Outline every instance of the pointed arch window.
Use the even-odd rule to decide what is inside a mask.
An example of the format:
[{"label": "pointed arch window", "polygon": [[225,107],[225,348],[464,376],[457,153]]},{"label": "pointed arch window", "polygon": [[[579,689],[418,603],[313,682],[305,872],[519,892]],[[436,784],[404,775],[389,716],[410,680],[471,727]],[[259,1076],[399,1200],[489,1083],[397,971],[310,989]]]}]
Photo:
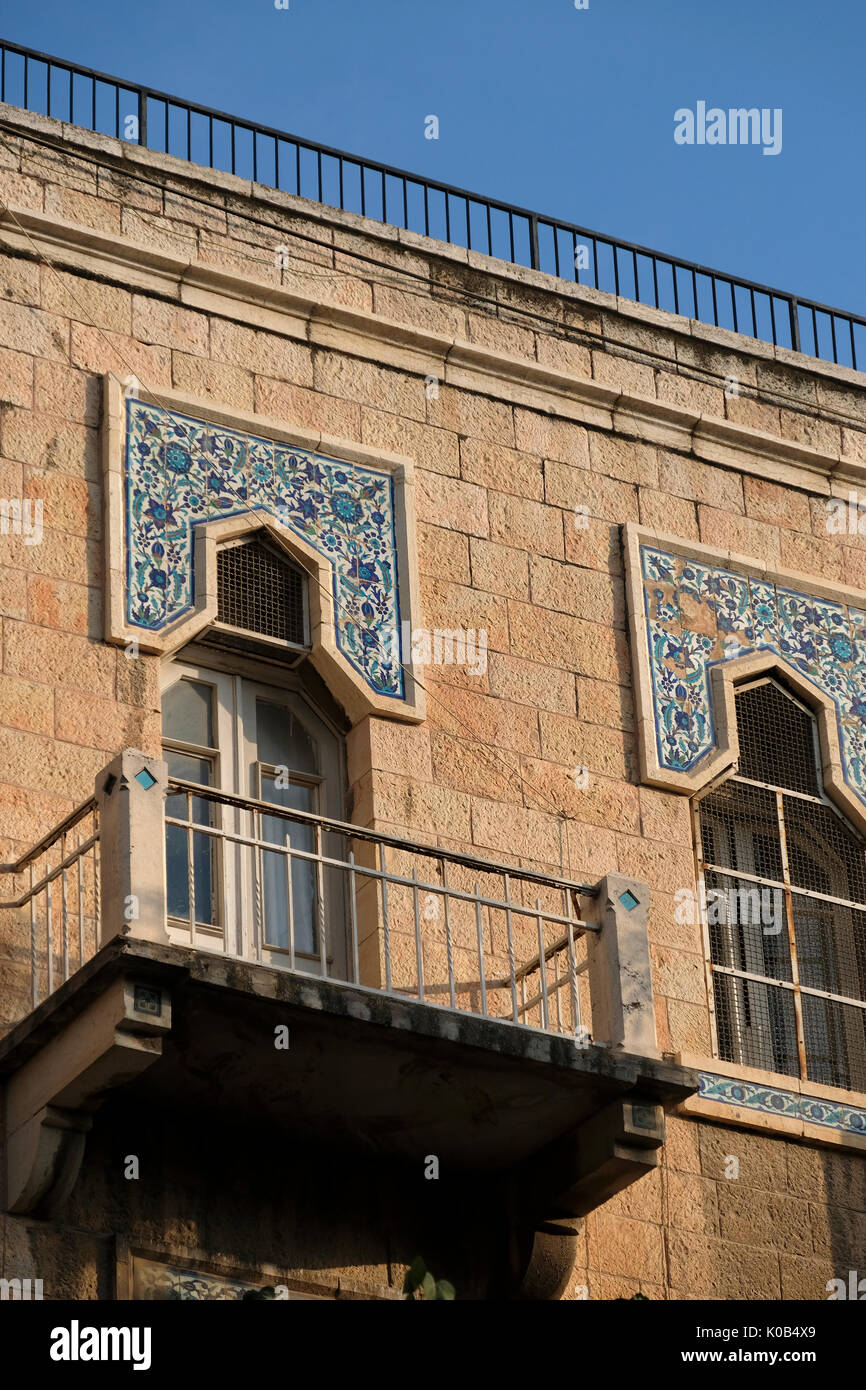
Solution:
[{"label": "pointed arch window", "polygon": [[763,678],[738,688],[735,699],[740,755],[735,773],[694,799],[694,817],[716,1052],[726,1061],[852,1090],[866,1091],[866,844],[824,793],[817,726],[813,714],[773,678]]}]

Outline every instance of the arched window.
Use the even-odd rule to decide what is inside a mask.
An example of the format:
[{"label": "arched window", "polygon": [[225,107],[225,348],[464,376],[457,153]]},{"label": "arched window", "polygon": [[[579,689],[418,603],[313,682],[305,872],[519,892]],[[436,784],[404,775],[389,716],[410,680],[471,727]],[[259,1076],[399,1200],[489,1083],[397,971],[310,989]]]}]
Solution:
[{"label": "arched window", "polygon": [[[164,667],[162,705],[163,752],[171,779],[188,784],[189,791],[174,789],[167,798],[166,857],[168,928],[172,941],[314,973],[342,976],[346,963],[343,879],[327,866],[335,851],[332,834],[317,824],[318,818],[344,819],[343,740],[310,697],[302,674],[233,656],[219,658],[205,647],[188,649],[185,660],[172,661]],[[265,811],[268,805],[301,814],[295,819]],[[208,789],[213,795],[196,795],[194,787]]]},{"label": "arched window", "polygon": [[764,678],[739,688],[735,696],[740,752],[736,773],[695,800],[695,823],[718,1056],[728,1061],[848,1089],[866,1091],[866,853],[864,843],[824,793],[816,722],[811,712],[774,679]]}]

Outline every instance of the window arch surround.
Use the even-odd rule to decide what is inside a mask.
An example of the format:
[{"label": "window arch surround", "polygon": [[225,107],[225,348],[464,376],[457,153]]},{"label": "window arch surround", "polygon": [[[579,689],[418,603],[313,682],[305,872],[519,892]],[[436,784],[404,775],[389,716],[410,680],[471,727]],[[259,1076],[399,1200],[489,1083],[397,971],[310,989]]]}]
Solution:
[{"label": "window arch surround", "polygon": [[826,752],[816,705],[803,700],[778,668],[727,683],[721,696],[736,757],[732,771],[713,781],[693,799],[693,812],[714,1052],[728,1062],[850,1090],[866,1091],[866,848],[861,829],[845,816],[825,785]]},{"label": "window arch surround", "polygon": [[127,392],[119,379],[109,372],[104,379],[103,416],[103,482],[106,547],[105,578],[105,638],[108,642],[164,657],[177,655],[216,621],[218,602],[218,548],[257,531],[267,534],[268,542],[308,574],[310,661],[354,725],[371,714],[416,723],[425,719],[425,698],[420,666],[407,650],[401,662],[404,689],[402,697],[380,691],[347,657],[340,643],[348,615],[337,593],[334,566],[321,549],[309,543],[293,526],[283,524],[273,510],[253,504],[194,523],[188,570],[195,576],[193,607],[161,631],[129,624],[126,605],[129,555],[127,483],[128,408],[134,404],[156,407],[218,431],[240,432],[277,447],[301,450],[347,468],[371,469],[390,477],[393,488],[399,624],[384,630],[383,641],[398,643],[404,630],[421,625],[415,520],[414,462],[410,457],[316,432],[283,421],[224,407],[212,401],[164,387],[156,396],[142,388]]},{"label": "window arch surround", "polygon": [[692,796],[733,768],[739,754],[732,691],[747,677],[774,671],[813,712],[818,722],[824,791],[860,831],[866,836],[866,691],[862,674],[866,666],[866,591],[777,568],[755,558],[735,554],[631,523],[622,526],[640,776],[642,783]]}]

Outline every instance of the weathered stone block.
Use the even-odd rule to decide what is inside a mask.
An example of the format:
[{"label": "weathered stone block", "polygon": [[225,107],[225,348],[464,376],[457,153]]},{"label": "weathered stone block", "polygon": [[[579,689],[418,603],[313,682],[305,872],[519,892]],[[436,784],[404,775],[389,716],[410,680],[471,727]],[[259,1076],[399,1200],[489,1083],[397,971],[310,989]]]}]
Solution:
[{"label": "weathered stone block", "polygon": [[132,373],[147,386],[153,389],[172,385],[170,353],[165,348],[145,345],[133,338],[84,326],[73,322],[71,326],[71,340],[70,355],[72,364],[87,371],[102,374],[109,371],[122,379]]},{"label": "weathered stone block", "polygon": [[737,473],[714,467],[684,456],[659,450],[659,486],[660,490],[730,512],[745,513],[742,477]]},{"label": "weathered stone block", "polygon": [[16,352],[5,348],[0,348],[0,406],[9,405],[31,409],[33,402],[33,388],[34,358],[28,354]]},{"label": "weathered stone block", "polygon": [[44,210],[82,226],[109,233],[119,234],[121,230],[121,204],[94,195],[50,184],[45,187]]},{"label": "weathered stone block", "polygon": [[[422,521],[417,528],[418,564],[419,574],[435,576],[459,584],[471,585],[472,577],[470,562],[470,538],[464,535]],[[489,587],[480,582],[478,587]]]},{"label": "weathered stone block", "polygon": [[254,379],[255,412],[283,421],[292,426],[317,430],[334,437],[358,440],[361,436],[361,409],[357,403],[256,375]]},{"label": "weathered stone block", "polygon": [[194,356],[178,351],[172,351],[171,356],[172,385],[178,390],[220,401],[223,405],[243,410],[252,410],[254,403],[253,376],[251,372],[231,364],[215,362],[204,357]]},{"label": "weathered stone block", "polygon": [[[424,378],[393,370],[365,361],[320,349],[313,351],[313,385],[317,391],[419,420],[447,428],[456,428],[449,420],[436,414],[425,416]],[[428,406],[438,403],[429,401]]]},{"label": "weathered stone block", "polygon": [[464,480],[505,493],[512,493],[522,498],[540,500],[545,489],[541,457],[473,438],[461,438],[460,443],[460,473]]},{"label": "weathered stone block", "polygon": [[313,387],[313,369],[311,351],[306,345],[278,335],[253,329],[213,316],[210,325],[210,352],[213,360],[227,362],[235,366],[270,378],[289,381],[297,385],[308,388]]},{"label": "weathered stone block", "polygon": [[490,492],[489,497],[490,525],[490,538],[507,545],[522,547],[532,553],[561,557],[563,553],[563,538],[561,514],[558,509],[549,507],[541,503],[499,492]]},{"label": "weathered stone block", "polygon": [[625,678],[628,670],[625,634],[598,622],[593,622],[514,601],[509,601],[509,624],[512,654],[536,660],[540,655],[553,666],[602,680],[613,681]]},{"label": "weathered stone block", "polygon": [[719,1223],[717,1199],[717,1184],[690,1173],[667,1171],[665,1175],[665,1220],[673,1228],[715,1236],[719,1236]]},{"label": "weathered stone block", "polygon": [[533,554],[530,558],[531,595],[533,604],[615,627],[624,627],[626,623],[625,601],[622,582],[596,571]]},{"label": "weathered stone block", "polygon": [[150,296],[134,295],[132,302],[133,335],[144,342],[181,350],[199,356],[207,356],[209,349],[209,323],[206,315]]},{"label": "weathered stone block", "polygon": [[103,281],[42,266],[42,308],[50,313],[129,336],[132,330],[132,297],[128,291]]},{"label": "weathered stone block", "polygon": [[447,429],[433,428],[385,411],[361,407],[361,442],[395,453],[407,455],[421,468],[453,477],[460,476],[460,456],[458,436]]},{"label": "weathered stone block", "polygon": [[672,533],[683,538],[697,541],[699,537],[696,505],[690,500],[674,496],[667,492],[641,487],[639,491],[639,509],[640,521],[643,526],[663,532]]},{"label": "weathered stone block", "polygon": [[528,601],[530,597],[528,559],[525,550],[473,537],[470,541],[471,569],[471,581],[477,588],[510,597]]},{"label": "weathered stone block", "polygon": [[488,500],[486,491],[476,485],[449,478],[439,474],[419,470],[416,475],[416,509],[419,520],[475,536],[487,537],[489,533]]},{"label": "weathered stone block", "polygon": [[701,541],[706,545],[732,551],[741,555],[759,557],[769,564],[781,565],[781,548],[778,528],[708,506],[699,506],[698,511]]},{"label": "weathered stone block", "polygon": [[552,415],[517,407],[514,412],[515,443],[518,450],[563,462],[574,468],[589,468],[589,454],[587,432],[584,427]]},{"label": "weathered stone block", "polygon": [[630,483],[657,485],[659,468],[658,461],[658,450],[653,446],[629,441],[618,436],[592,432],[589,438],[590,459],[593,470],[607,477]]}]

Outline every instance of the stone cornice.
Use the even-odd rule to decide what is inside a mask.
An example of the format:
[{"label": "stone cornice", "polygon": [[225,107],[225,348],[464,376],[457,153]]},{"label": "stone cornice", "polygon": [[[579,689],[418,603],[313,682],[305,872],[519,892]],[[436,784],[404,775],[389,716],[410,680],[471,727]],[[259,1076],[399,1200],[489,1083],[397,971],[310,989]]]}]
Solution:
[{"label": "stone cornice", "polygon": [[866,373],[729,329],[643,303],[396,226],[348,210],[344,210],[130,142],[0,102],[0,128],[12,130],[20,137],[66,151],[71,157],[157,184],[167,179],[204,195],[228,212],[242,215],[245,203],[259,215],[292,216],[321,231],[323,242],[351,258],[353,238],[368,242],[371,255],[359,258],[375,261],[376,245],[406,251],[440,266],[448,262],[485,274],[497,287],[497,298],[507,305],[523,286],[570,307],[576,323],[596,321],[599,348],[646,350],[647,326],[656,328],[671,344],[670,363],[679,361],[679,342],[702,345],[808,374],[818,382],[866,389]]},{"label": "stone cornice", "polygon": [[866,481],[866,464],[723,419],[619,389],[550,366],[395,321],[378,314],[298,294],[192,260],[153,249],[126,238],[82,227],[57,216],[11,207],[0,214],[0,246],[15,253],[41,257],[65,269],[115,280],[126,287],[164,296],[186,306],[300,340],[315,348],[339,351],[379,364],[438,377],[442,383],[562,417],[592,428],[613,431],[660,446],[690,453],[697,459],[824,495],[845,493],[845,487]]}]

